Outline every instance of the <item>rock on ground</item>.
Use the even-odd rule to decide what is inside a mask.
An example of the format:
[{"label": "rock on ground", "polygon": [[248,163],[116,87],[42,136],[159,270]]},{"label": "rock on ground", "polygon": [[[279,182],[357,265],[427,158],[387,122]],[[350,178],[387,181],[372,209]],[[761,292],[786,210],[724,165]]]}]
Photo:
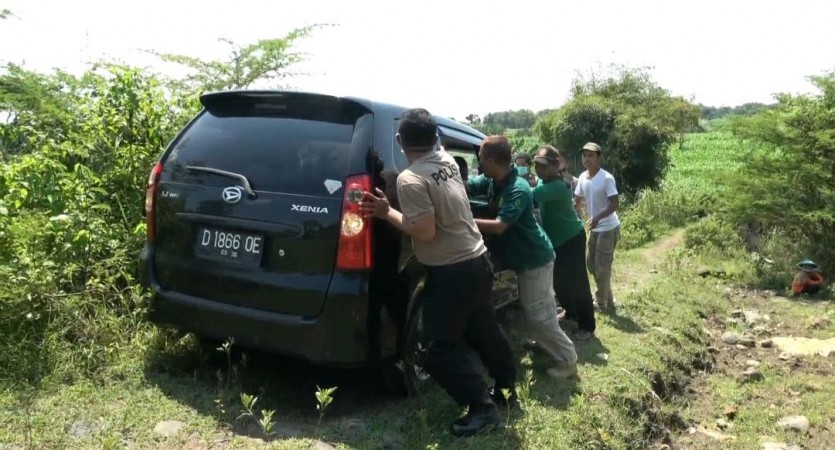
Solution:
[{"label": "rock on ground", "polygon": [[778,421],[778,425],[782,428],[789,429],[803,433],[807,432],[810,426],[810,423],[807,417],[800,415],[795,416],[787,416],[783,418]]},{"label": "rock on ground", "polygon": [[758,370],[752,367],[748,367],[741,375],[739,380],[741,384],[760,381],[764,379],[763,374]]},{"label": "rock on ground", "polygon": [[765,442],[763,445],[763,450],[802,450],[799,446],[794,445],[790,445],[783,443]]},{"label": "rock on ground", "polygon": [[336,450],[334,449],[336,448],[329,444],[319,440],[317,440],[313,442],[309,448],[311,450]]},{"label": "rock on ground", "polygon": [[722,341],[726,344],[731,345],[737,344],[740,340],[741,338],[739,334],[734,332],[727,332],[723,333],[722,337]]},{"label": "rock on ground", "polygon": [[763,450],[800,450],[800,446],[785,444],[781,442],[767,442],[763,444]]},{"label": "rock on ground", "polygon": [[813,339],[802,337],[774,337],[772,340],[773,344],[782,352],[798,356],[810,356],[817,355],[827,357],[831,355],[835,355],[835,338],[831,338],[823,340],[819,339]]},{"label": "rock on ground", "polygon": [[173,436],[179,433],[181,429],[187,425],[183,422],[179,421],[163,421],[158,423],[154,428],[154,432],[160,435],[167,437]]},{"label": "rock on ground", "polygon": [[92,434],[96,429],[96,424],[89,422],[79,421],[75,421],[71,426],[69,430],[69,435],[74,438],[82,439]]}]

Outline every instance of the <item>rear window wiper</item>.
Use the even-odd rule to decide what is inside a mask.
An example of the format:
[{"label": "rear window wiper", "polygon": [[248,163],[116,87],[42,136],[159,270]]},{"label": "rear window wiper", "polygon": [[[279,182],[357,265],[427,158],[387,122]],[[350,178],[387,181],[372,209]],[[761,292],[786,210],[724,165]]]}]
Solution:
[{"label": "rear window wiper", "polygon": [[204,172],[235,179],[239,181],[243,190],[247,193],[250,198],[256,198],[256,192],[253,190],[249,181],[244,175],[236,173],[208,167],[196,166],[187,166],[188,170]]}]

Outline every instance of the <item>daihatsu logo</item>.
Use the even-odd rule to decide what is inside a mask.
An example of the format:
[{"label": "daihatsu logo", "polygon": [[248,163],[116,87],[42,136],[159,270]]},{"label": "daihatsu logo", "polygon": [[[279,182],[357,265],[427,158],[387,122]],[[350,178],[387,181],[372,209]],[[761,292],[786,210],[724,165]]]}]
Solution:
[{"label": "daihatsu logo", "polygon": [[222,199],[226,202],[232,204],[239,202],[242,197],[242,191],[240,187],[235,186],[231,186],[226,188],[222,191]]}]

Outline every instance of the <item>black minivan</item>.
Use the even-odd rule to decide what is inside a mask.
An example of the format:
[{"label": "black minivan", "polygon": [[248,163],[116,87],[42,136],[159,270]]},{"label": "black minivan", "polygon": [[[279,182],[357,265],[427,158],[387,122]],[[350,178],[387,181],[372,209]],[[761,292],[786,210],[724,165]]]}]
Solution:
[{"label": "black minivan", "polygon": [[[160,326],[171,326],[209,340],[233,337],[238,344],[302,358],[320,366],[355,367],[378,365],[400,379],[394,384],[414,391],[426,377],[420,370],[420,305],[415,301],[423,285],[424,271],[411,252],[411,240],[386,222],[362,218],[357,206],[363,191],[380,187],[398,208],[394,181],[407,162],[395,139],[399,116],[408,108],[355,98],[286,91],[229,91],[204,94],[200,98],[203,108],[169,145],[151,172],[146,195],[147,240],[141,254],[144,284],[153,292],[149,318]],[[466,125],[438,116],[440,142],[464,168],[462,176],[478,173],[477,149],[485,135]],[[518,299],[515,274],[497,267],[493,298],[497,308]],[[486,202],[470,199],[476,216],[496,214]]]}]

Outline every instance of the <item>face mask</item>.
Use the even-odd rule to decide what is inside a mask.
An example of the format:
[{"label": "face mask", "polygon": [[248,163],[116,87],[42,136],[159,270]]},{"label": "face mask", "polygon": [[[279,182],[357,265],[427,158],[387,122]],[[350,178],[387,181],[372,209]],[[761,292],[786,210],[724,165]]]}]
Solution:
[{"label": "face mask", "polygon": [[527,175],[529,172],[529,171],[528,167],[524,166],[517,166],[517,171],[518,175],[523,176]]}]

